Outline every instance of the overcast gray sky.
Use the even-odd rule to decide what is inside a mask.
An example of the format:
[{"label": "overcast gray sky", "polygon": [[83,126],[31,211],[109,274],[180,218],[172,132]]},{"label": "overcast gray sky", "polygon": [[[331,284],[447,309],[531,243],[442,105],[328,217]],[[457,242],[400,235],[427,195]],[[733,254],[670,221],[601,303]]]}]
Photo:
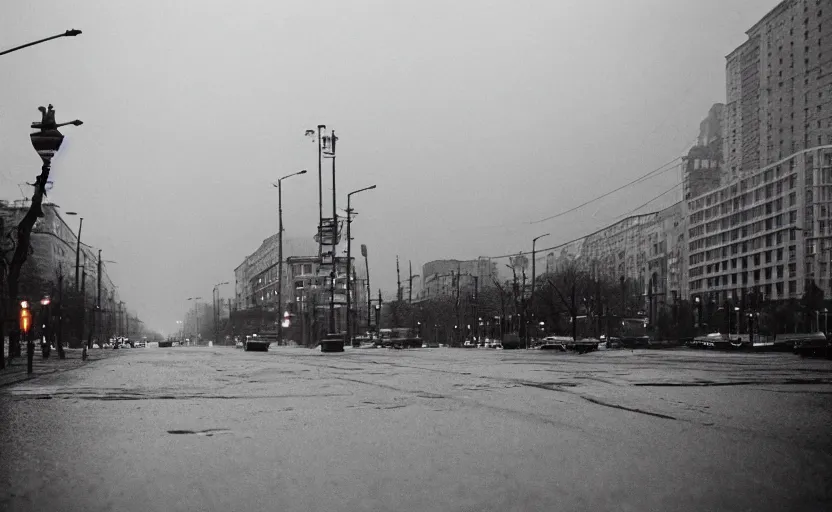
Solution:
[{"label": "overcast gray sky", "polygon": [[[230,281],[223,296],[233,294],[233,269],[277,228],[277,199],[271,181],[303,167],[316,172],[316,148],[303,132],[322,122],[338,132],[338,198],[344,208],[348,191],[377,183],[378,189],[355,197],[354,239],[369,246],[373,287],[395,290],[395,255],[418,266],[435,258],[467,258],[530,250],[533,236],[551,231],[546,247],[596,230],[672,186],[680,179],[673,171],[575,213],[537,225],[528,222],[562,211],[644,174],[688,150],[711,104],[725,99],[724,57],[746,39],[745,31],[776,4],[776,0],[528,0],[310,1],[235,0],[119,1],[11,0],[0,3],[0,48],[7,48],[77,27],[85,32],[75,39],[61,39],[0,57],[0,198],[22,198],[20,184],[33,179],[41,165],[28,140],[30,122],[38,119],[37,106],[54,103],[59,121],[81,118],[85,125],[64,130],[67,140],[53,166],[53,202],[84,215],[84,240],[120,263],[110,269],[124,299],[152,328],[173,332],[192,295],[210,298],[213,282]],[[288,236],[313,236],[317,219],[317,175],[313,172],[284,183],[284,221]],[[332,193],[326,178],[324,196]]]}]

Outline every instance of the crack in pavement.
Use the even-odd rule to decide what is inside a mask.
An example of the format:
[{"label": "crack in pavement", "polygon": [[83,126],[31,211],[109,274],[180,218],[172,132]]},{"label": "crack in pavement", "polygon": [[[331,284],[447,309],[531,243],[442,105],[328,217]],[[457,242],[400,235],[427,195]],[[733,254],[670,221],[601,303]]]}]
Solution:
[{"label": "crack in pavement", "polygon": [[54,399],[52,398],[89,400],[94,401],[126,401],[149,400],[188,400],[195,399],[228,400],[272,399],[295,398],[340,397],[352,396],[348,393],[289,394],[277,395],[221,395],[199,394],[176,395],[164,394],[129,394],[125,393],[115,394],[75,394],[67,392],[49,394],[37,393],[29,393],[12,395],[12,399],[16,401]]},{"label": "crack in pavement", "polygon": [[750,380],[726,381],[703,381],[703,380],[688,382],[653,382],[631,383],[631,385],[639,387],[703,387],[726,386],[761,385],[801,385],[824,384],[832,384],[832,380],[821,378],[808,379],[790,378],[784,379]]},{"label": "crack in pavement", "polygon": [[194,435],[210,437],[216,434],[230,434],[231,430],[223,428],[211,428],[207,429],[199,430],[177,429],[167,430],[167,433],[176,435],[187,434],[194,434]]},{"label": "crack in pavement", "polygon": [[658,413],[655,413],[635,408],[626,407],[621,405],[604,402],[600,400],[582,395],[577,395],[589,402],[598,405],[627,411],[646,415],[665,419],[678,420],[675,417]]}]

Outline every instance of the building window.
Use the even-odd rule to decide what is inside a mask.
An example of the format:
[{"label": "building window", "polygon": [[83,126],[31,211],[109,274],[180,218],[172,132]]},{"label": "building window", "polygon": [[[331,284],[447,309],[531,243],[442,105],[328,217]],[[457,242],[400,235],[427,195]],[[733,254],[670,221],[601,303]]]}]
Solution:
[{"label": "building window", "polygon": [[792,294],[796,294],[797,292],[797,282],[795,281],[790,281],[789,284],[789,293]]}]

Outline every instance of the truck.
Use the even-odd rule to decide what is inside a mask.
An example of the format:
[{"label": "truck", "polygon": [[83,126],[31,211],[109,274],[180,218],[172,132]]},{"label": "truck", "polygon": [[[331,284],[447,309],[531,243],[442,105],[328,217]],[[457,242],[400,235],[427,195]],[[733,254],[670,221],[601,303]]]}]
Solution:
[{"label": "truck", "polygon": [[415,329],[407,328],[390,328],[388,329],[380,329],[379,334],[380,334],[378,342],[382,347],[391,348],[422,348],[422,338],[418,336]]}]

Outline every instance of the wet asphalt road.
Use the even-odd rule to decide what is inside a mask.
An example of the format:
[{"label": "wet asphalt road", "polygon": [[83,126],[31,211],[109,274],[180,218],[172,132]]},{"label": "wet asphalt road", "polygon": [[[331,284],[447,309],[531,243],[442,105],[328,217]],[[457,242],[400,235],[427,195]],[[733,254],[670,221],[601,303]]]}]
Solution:
[{"label": "wet asphalt road", "polygon": [[342,354],[325,354],[298,348],[281,348],[262,354],[224,348],[136,349],[71,371],[0,389],[0,461],[3,510],[234,511],[277,510],[515,511],[832,510],[832,361],[800,359],[789,354],[743,355],[685,351],[605,351],[582,356],[534,351],[494,351],[473,349],[349,350]]}]

